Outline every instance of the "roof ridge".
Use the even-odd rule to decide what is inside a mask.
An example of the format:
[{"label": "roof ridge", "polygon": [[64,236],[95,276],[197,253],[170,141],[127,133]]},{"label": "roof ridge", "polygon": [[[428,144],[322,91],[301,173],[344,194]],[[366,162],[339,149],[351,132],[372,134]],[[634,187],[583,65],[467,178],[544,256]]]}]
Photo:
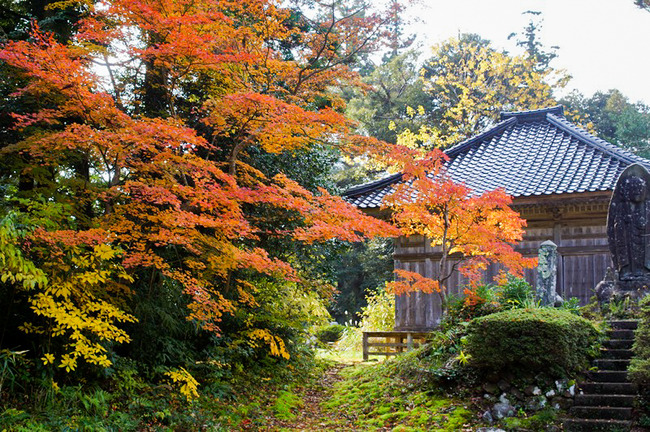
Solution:
[{"label": "roof ridge", "polygon": [[502,121],[491,127],[485,131],[473,137],[467,139],[444,151],[447,156],[454,156],[460,152],[464,151],[466,148],[470,147],[477,142],[483,140],[491,135],[495,135],[501,132],[511,125],[517,123],[517,119],[513,117]]},{"label": "roof ridge", "polygon": [[546,116],[549,122],[578,139],[586,141],[589,144],[610,155],[611,156],[628,163],[641,163],[647,166],[650,166],[650,160],[638,156],[620,147],[610,143],[569,122],[566,118],[557,116],[552,113],[548,113]]},{"label": "roof ridge", "polygon": [[367,183],[362,184],[358,186],[353,187],[342,193],[342,196],[347,197],[353,197],[383,186],[387,186],[397,182],[401,180],[403,173],[399,173],[390,175],[380,179]]},{"label": "roof ridge", "polygon": [[528,119],[544,118],[545,114],[553,114],[558,115],[564,117],[564,109],[563,105],[557,105],[555,106],[531,110],[517,111],[504,111],[500,113],[500,119],[503,120],[508,119],[514,117],[521,120]]}]

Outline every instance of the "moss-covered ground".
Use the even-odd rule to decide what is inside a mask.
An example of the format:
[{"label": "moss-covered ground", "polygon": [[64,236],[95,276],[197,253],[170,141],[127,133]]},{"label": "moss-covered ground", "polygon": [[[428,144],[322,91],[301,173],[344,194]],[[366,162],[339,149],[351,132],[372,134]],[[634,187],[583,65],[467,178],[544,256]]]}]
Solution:
[{"label": "moss-covered ground", "polygon": [[290,396],[283,392],[279,393],[265,422],[259,416],[255,430],[286,431],[424,431],[451,432],[474,431],[482,426],[493,426],[509,431],[541,431],[554,424],[558,425],[558,414],[554,409],[543,410],[534,414],[519,412],[516,416],[491,424],[482,420],[482,414],[486,408],[485,402],[469,389],[450,392],[424,385],[421,379],[405,376],[399,372],[405,367],[414,365],[415,356],[410,353],[382,363],[374,362],[336,362],[330,360],[322,375],[303,387],[294,387]]},{"label": "moss-covered ground", "polygon": [[329,412],[347,412],[351,424],[359,430],[429,431],[455,431],[472,430],[473,414],[470,405],[466,401],[442,396],[414,388],[407,382],[385,373],[385,369],[380,365],[356,364],[341,371],[343,379],[333,386],[331,397],[324,403],[324,411]]}]

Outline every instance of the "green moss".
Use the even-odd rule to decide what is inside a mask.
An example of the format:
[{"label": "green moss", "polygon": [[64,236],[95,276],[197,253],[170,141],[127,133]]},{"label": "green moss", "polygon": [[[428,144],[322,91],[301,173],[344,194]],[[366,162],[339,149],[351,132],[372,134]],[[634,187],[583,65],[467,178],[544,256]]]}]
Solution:
[{"label": "green moss", "polygon": [[548,408],[528,417],[513,417],[507,418],[502,421],[502,425],[506,430],[538,431],[546,429],[547,426],[553,423],[557,420],[557,413],[553,408]]},{"label": "green moss", "polygon": [[424,431],[437,430],[448,432],[460,430],[475,417],[458,401],[440,396],[433,396],[424,389],[391,373],[392,364],[387,363],[378,365],[366,365],[358,366],[351,370],[344,372],[346,379],[336,384],[332,395],[325,404],[326,410],[352,412],[356,414],[355,426],[362,430],[373,430],[393,427],[397,430],[406,431]]},{"label": "green moss", "polygon": [[647,387],[650,382],[650,296],[647,296],[640,301],[641,317],[638,327],[635,333],[635,340],[633,348],[634,352],[634,356],[631,361],[628,371],[628,375],[631,380],[639,385]]},{"label": "green moss", "polygon": [[392,432],[418,432],[423,430],[421,429],[403,425],[399,425],[392,429]]},{"label": "green moss", "polygon": [[470,411],[463,407],[458,407],[452,411],[448,418],[448,420],[444,427],[441,431],[448,432],[454,432],[462,430],[465,425],[471,421],[472,415]]},{"label": "green moss", "polygon": [[419,425],[423,425],[427,424],[430,418],[430,416],[427,412],[423,412],[415,419],[415,423]]},{"label": "green moss", "polygon": [[391,411],[391,407],[389,406],[379,406],[375,411],[375,412],[377,415],[381,415],[389,413]]}]

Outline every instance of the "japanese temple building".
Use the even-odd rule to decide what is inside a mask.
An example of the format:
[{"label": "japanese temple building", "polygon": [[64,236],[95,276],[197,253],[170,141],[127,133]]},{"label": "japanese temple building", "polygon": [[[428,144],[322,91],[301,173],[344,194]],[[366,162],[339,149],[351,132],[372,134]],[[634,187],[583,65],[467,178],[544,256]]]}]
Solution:
[{"label": "japanese temple building", "polygon": [[[611,262],[606,230],[606,220],[609,201],[618,176],[629,164],[640,163],[650,167],[649,161],[598,138],[569,122],[564,116],[562,106],[538,110],[502,113],[500,122],[488,130],[445,151],[449,159],[445,166],[455,181],[463,183],[479,193],[501,187],[514,198],[512,206],[527,222],[524,240],[515,248],[526,256],[536,257],[540,243],[549,239],[557,244],[559,256],[557,281],[558,293],[564,298],[577,297],[584,305],[593,294],[594,287],[603,277]],[[417,293],[398,297],[396,303],[396,330],[422,331],[432,329],[439,323],[441,311],[437,294]],[[415,236],[396,240],[394,256],[395,267],[415,271],[425,276],[433,277],[433,265],[439,256],[426,238]],[[381,217],[382,199],[393,191],[392,185],[401,181],[401,175],[397,174],[349,190],[344,194],[348,200],[362,210]],[[448,287],[451,293],[458,293],[464,282],[458,273],[453,276]],[[498,271],[497,266],[490,266],[485,275],[485,281],[491,281]],[[525,277],[534,287],[537,269],[527,270]]]}]

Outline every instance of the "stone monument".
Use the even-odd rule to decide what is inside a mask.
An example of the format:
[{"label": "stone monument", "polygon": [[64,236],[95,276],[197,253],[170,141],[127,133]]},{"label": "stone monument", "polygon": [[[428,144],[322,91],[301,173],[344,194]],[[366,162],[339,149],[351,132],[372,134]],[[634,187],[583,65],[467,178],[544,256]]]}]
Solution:
[{"label": "stone monument", "polygon": [[650,174],[644,166],[637,164],[633,164],[624,170],[617,181],[610,203],[607,221],[607,230],[609,246],[617,278],[615,286],[611,295],[617,297],[621,296],[635,298],[640,298],[650,289]]},{"label": "stone monument", "polygon": [[542,306],[552,306],[563,300],[557,295],[556,289],[557,279],[557,246],[554,242],[547,240],[540,245],[538,255],[538,273],[536,295]]}]

